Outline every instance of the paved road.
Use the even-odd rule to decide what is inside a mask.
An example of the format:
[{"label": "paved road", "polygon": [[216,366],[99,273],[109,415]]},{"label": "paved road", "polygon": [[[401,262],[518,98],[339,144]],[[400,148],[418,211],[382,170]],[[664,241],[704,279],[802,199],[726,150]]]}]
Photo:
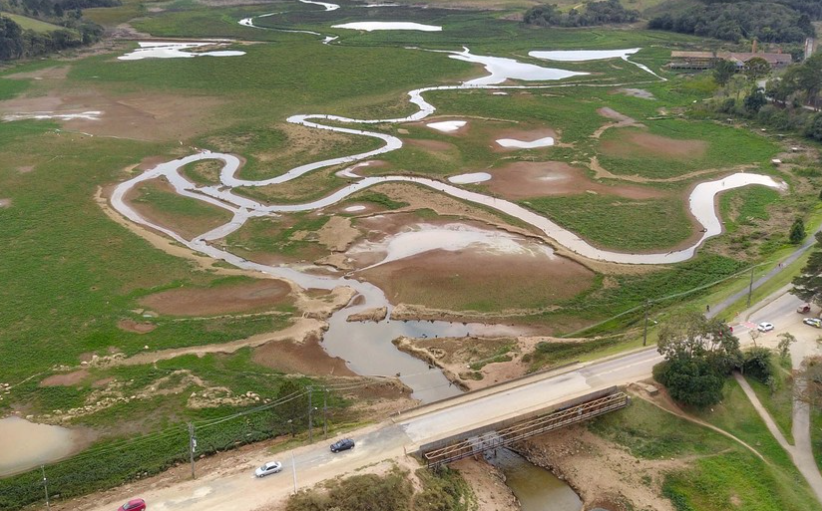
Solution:
[{"label": "paved road", "polygon": [[[329,441],[304,447],[276,456],[287,465],[282,473],[259,480],[252,477],[253,469],[272,458],[263,452],[250,457],[248,463],[230,470],[207,475],[198,480],[150,491],[141,495],[151,503],[152,510],[249,511],[279,502],[294,489],[294,474],[300,488],[388,459],[402,457],[404,450],[411,452],[418,445],[446,436],[450,433],[471,429],[615,385],[622,385],[650,377],[653,366],[662,359],[654,347],[610,359],[571,367],[557,373],[535,376],[491,389],[457,397],[443,403],[436,403],[397,418],[352,434],[358,444],[353,450],[338,454],[329,453],[328,446]],[[788,325],[804,327],[807,334],[820,332],[801,324],[801,316],[795,312],[795,298],[790,295],[773,301],[755,313],[755,317],[767,318],[778,326],[778,331],[763,335],[761,343],[775,342],[777,332]],[[95,511],[110,511],[123,502],[101,502],[89,508]],[[291,466],[292,454],[295,471]],[[742,337],[743,343],[750,340]]]},{"label": "paved road", "polygon": [[[467,430],[607,387],[624,384],[649,377],[653,366],[662,359],[657,352],[651,349],[600,362],[568,368],[558,374],[542,375],[506,385],[494,390],[463,396],[413,412],[394,423],[388,421],[366,431],[353,434],[357,444],[353,450],[337,454],[330,453],[328,447],[331,440],[278,455],[286,466],[282,473],[259,480],[252,478],[253,468],[272,458],[262,453],[232,472],[207,475],[196,481],[150,491],[141,496],[151,503],[151,510],[181,510],[236,511],[251,510],[277,502],[294,489],[291,457],[293,453],[298,485],[302,487],[387,459],[401,457],[405,448],[410,452],[420,444],[445,436],[450,432]],[[109,511],[123,502],[103,502],[89,509]]]},{"label": "paved road", "polygon": [[[798,259],[816,243],[815,234],[817,232],[822,232],[822,226],[820,229],[808,236],[800,247],[783,260],[775,267],[754,281],[752,290],[755,290],[780,273],[786,270],[787,267]],[[747,297],[749,290],[746,288],[727,298],[721,302],[712,306],[707,315],[713,317],[740,300]]]}]

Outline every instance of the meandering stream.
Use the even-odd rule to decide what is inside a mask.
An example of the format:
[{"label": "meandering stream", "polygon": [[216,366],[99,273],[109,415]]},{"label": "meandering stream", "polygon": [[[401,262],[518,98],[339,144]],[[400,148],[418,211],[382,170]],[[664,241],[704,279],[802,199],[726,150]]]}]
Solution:
[{"label": "meandering stream", "polygon": [[[373,307],[390,306],[383,292],[373,284],[342,276],[318,276],[284,266],[273,266],[252,262],[209,244],[238,230],[251,218],[282,213],[315,210],[336,204],[364,189],[383,183],[412,183],[513,216],[535,227],[554,242],[584,257],[602,261],[632,264],[665,264],[681,262],[693,257],[698,247],[708,238],[721,233],[721,224],[713,205],[719,192],[753,184],[780,189],[783,185],[764,175],[740,173],[697,185],[690,196],[689,207],[694,217],[703,227],[701,237],[689,247],[669,252],[634,254],[599,249],[548,219],[513,202],[489,196],[430,178],[402,176],[360,177],[352,167],[338,174],[353,181],[323,198],[303,204],[269,205],[233,193],[233,188],[268,186],[285,183],[317,169],[359,162],[403,147],[403,141],[395,136],[361,129],[325,125],[323,121],[354,125],[393,124],[419,121],[432,115],[437,109],[423,97],[429,91],[455,91],[480,88],[497,90],[543,88],[551,85],[499,85],[511,79],[544,82],[585,74],[521,63],[513,59],[474,55],[466,48],[460,52],[445,52],[449,57],[483,65],[489,74],[457,85],[427,87],[409,91],[409,100],[418,110],[405,117],[386,119],[357,119],[328,114],[306,114],[289,117],[288,122],[312,128],[380,139],[384,144],[376,150],[304,164],[270,179],[250,180],[238,177],[240,159],[233,155],[205,151],[161,164],[117,186],[110,197],[113,207],[131,221],[161,232],[193,250],[242,268],[290,280],[304,288],[331,289],[338,286],[350,286],[364,298],[332,315],[323,343],[329,353],[347,360],[352,369],[363,375],[398,376],[415,391],[413,396],[427,402],[455,394],[459,390],[447,381],[439,370],[432,370],[424,363],[395,349],[390,341],[399,336],[419,337],[453,336],[512,333],[509,329],[472,324],[464,325],[445,322],[393,321],[389,319],[379,323],[345,323],[348,315]],[[209,203],[232,212],[232,221],[190,240],[139,215],[124,198],[138,183],[164,176],[179,194]],[[181,175],[180,169],[188,163],[214,158],[223,162],[219,185],[198,186]],[[627,58],[639,49],[604,52],[552,52],[535,56],[542,58],[588,60],[603,58]],[[241,20],[242,25],[253,26],[252,18]],[[639,66],[656,76],[652,70]]]}]

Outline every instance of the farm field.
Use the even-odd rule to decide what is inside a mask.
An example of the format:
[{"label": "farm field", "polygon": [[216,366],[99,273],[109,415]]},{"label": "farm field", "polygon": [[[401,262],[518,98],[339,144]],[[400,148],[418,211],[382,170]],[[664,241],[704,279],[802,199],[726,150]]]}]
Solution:
[{"label": "farm field", "polygon": [[[784,249],[795,210],[811,215],[819,183],[804,155],[785,154],[795,143],[743,126],[691,114],[689,108],[714,91],[704,75],[676,74],[664,67],[672,50],[700,46],[698,38],[644,30],[542,30],[524,26],[511,17],[532,3],[467,1],[459,10],[403,5],[366,9],[347,1],[334,11],[310,2],[284,1],[250,5],[135,3],[89,10],[89,18],[137,39],[112,39],[100,48],[64,59],[23,63],[0,69],[0,301],[0,414],[80,431],[72,452],[125,454],[132,464],[76,482],[69,475],[86,467],[92,454],[58,465],[65,498],[127,481],[139,473],[155,473],[186,459],[185,449],[169,445],[187,437],[186,422],[205,429],[204,454],[309,428],[303,405],[326,398],[333,427],[344,427],[393,407],[440,399],[457,392],[441,373],[399,352],[390,341],[400,337],[563,337],[591,327],[590,334],[609,334],[591,349],[614,348],[628,341],[641,313],[622,314],[652,300],[681,306],[686,298],[667,298],[721,281]],[[562,344],[556,351],[534,349],[524,372],[560,364],[589,351]],[[442,27],[441,31],[350,30],[337,26],[380,18]],[[530,51],[625,50],[615,57],[552,61]],[[0,502],[12,510],[35,501],[37,491],[25,489]],[[141,43],[170,40],[158,59]],[[28,471],[17,480],[32,486],[39,476]],[[0,479],[0,500],[14,482]],[[136,441],[151,445],[143,462]]]}]

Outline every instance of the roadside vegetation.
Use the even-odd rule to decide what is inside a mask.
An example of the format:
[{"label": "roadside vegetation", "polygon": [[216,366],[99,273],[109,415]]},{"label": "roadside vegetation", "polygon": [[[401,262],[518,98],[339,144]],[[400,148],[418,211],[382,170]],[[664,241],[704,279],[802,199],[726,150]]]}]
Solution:
[{"label": "roadside vegetation", "polygon": [[[477,509],[477,502],[470,487],[457,471],[446,468],[436,473],[432,473],[423,468],[416,470],[413,474],[395,465],[385,474],[366,474],[350,476],[343,479],[335,479],[309,490],[304,490],[290,497],[286,506],[286,511],[360,511],[366,509],[373,511],[473,511]],[[411,479],[417,479],[418,486],[412,483]]]}]

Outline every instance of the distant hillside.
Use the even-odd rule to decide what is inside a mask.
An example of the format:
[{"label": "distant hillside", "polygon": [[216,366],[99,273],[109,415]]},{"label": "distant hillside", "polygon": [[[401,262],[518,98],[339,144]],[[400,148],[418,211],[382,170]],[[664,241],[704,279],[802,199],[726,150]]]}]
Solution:
[{"label": "distant hillside", "polygon": [[2,11],[0,11],[0,15],[9,18],[22,28],[24,30],[32,30],[41,33],[57,30],[64,28],[56,25],[35,19],[20,15]]}]

